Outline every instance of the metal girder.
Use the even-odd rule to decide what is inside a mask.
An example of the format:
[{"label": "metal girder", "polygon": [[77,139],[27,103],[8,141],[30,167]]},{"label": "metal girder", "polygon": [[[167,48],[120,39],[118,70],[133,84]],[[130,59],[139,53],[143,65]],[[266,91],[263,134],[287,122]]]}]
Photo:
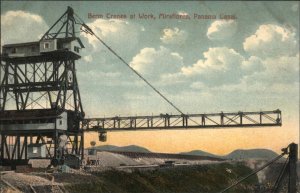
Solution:
[{"label": "metal girder", "polygon": [[68,7],[65,13],[56,21],[42,37],[41,40],[50,39],[54,39],[60,37],[65,37],[63,38],[71,37],[75,37],[75,30],[74,25],[76,24],[76,20],[74,17],[74,12],[72,8],[70,7]]},{"label": "metal girder", "polygon": [[94,131],[119,131],[144,130],[167,129],[177,129],[218,128],[241,127],[252,127],[275,126],[282,126],[281,111],[279,110],[275,110],[273,111],[247,112],[227,113],[197,114],[171,115],[167,114],[163,114],[155,116],[143,116],[121,117],[99,118],[94,118],[84,119],[82,123],[85,132]]},{"label": "metal girder", "polygon": [[1,77],[0,94],[0,110],[8,110],[8,103],[10,103],[10,109],[22,110],[38,108],[54,108],[59,107],[76,111],[83,112],[75,69],[75,59],[69,59],[63,58],[59,61],[52,61],[45,58],[37,62],[29,59],[24,63],[20,64],[13,61],[14,60],[6,61],[3,65],[4,72]]}]

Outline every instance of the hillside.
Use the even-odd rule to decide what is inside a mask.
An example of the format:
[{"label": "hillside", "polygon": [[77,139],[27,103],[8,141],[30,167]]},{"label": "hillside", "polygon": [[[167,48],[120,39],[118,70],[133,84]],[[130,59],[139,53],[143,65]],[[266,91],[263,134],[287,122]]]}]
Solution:
[{"label": "hillside", "polygon": [[[220,191],[229,186],[236,177],[235,175],[243,176],[252,172],[250,168],[241,164],[235,164],[221,163],[223,164],[202,165],[187,167],[178,167],[161,169],[157,170],[139,171],[125,172],[114,170],[104,172],[92,173],[91,180],[80,180],[80,176],[73,176],[74,180],[70,177],[64,178],[60,177],[61,180],[58,182],[65,184],[65,189],[73,193],[97,192],[102,193],[172,193],[197,193],[201,192],[210,193],[215,193]],[[253,193],[253,184],[257,184],[258,180],[256,176],[253,176],[229,192],[234,193]],[[227,170],[233,171],[231,173],[225,172]],[[56,175],[54,179],[59,179]]]},{"label": "hillside", "polygon": [[188,152],[181,153],[181,154],[188,155],[206,156],[219,158],[228,159],[270,159],[274,158],[279,155],[277,154],[271,150],[265,149],[251,149],[247,150],[237,149],[239,150],[235,150],[227,155],[223,156],[216,155],[203,151],[199,150],[195,150]]},{"label": "hillside", "polygon": [[179,154],[186,155],[191,155],[202,156],[217,157],[221,157],[201,150],[194,150],[189,152],[183,152]]},{"label": "hillside", "polygon": [[124,146],[122,147],[110,145],[102,145],[104,146],[100,146],[94,147],[94,148],[100,151],[115,151],[132,152],[136,152],[147,153],[151,153],[151,151],[143,147],[138,146],[134,145]]},{"label": "hillside", "polygon": [[[239,149],[233,151],[227,155],[223,156],[217,155],[207,152],[200,150],[195,150],[188,152],[184,152],[178,154],[187,155],[206,156],[219,158],[228,159],[271,159],[279,155],[274,152],[274,151],[266,149],[251,149],[247,150]],[[143,147],[138,146],[134,145],[124,146],[122,147],[110,145],[102,145],[104,146],[100,146],[94,147],[94,148],[100,151],[111,151],[136,152],[147,153],[151,153],[151,151]]]},{"label": "hillside", "polygon": [[270,159],[274,158],[279,155],[270,150],[266,149],[258,149],[242,150],[238,149],[240,150],[236,150],[225,156],[224,157],[224,158],[231,159],[254,159],[252,158],[261,159]]},{"label": "hillside", "polygon": [[[17,192],[32,193],[30,192],[65,193],[83,193],[87,192],[110,193],[201,193],[215,193],[219,192],[234,182],[239,177],[246,176],[254,170],[253,165],[260,165],[266,162],[259,160],[251,163],[251,167],[247,162],[225,162],[187,166],[183,166],[167,167],[154,169],[141,170],[133,169],[129,171],[124,171],[111,168],[107,170],[92,171],[78,170],[71,170],[71,173],[63,173],[59,172],[49,173],[41,170],[30,173],[8,172],[1,173],[0,185],[2,192],[10,193]],[[232,189],[227,193],[246,193],[271,192],[270,185],[276,181],[280,173],[284,163],[283,162],[270,165],[265,169],[263,175],[253,176],[249,178],[237,187]],[[283,186],[282,192],[288,192]],[[260,186],[257,186],[260,181]]]}]

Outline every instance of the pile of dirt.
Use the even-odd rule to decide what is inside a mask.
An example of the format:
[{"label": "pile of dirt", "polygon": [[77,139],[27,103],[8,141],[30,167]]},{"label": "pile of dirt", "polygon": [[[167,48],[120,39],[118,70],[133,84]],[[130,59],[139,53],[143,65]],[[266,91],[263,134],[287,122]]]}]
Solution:
[{"label": "pile of dirt", "polygon": [[97,155],[99,161],[99,165],[103,166],[104,167],[116,167],[122,165],[138,165],[139,163],[132,159],[126,156],[118,154],[107,152],[98,152]]},{"label": "pile of dirt", "polygon": [[[11,189],[17,192],[21,192],[28,193],[36,192],[35,190],[36,188],[41,189],[46,186],[51,188],[52,187],[58,187],[63,186],[63,184],[57,183],[52,180],[46,178],[41,176],[39,176],[33,173],[32,174],[28,173],[28,174],[23,173],[7,172],[2,172],[1,175],[1,179],[2,183],[6,184]],[[65,191],[61,191],[63,190],[58,191],[59,188],[52,188],[57,190],[53,191],[46,191],[48,192],[57,193],[61,193]],[[41,193],[43,192],[39,191],[37,191]]]}]

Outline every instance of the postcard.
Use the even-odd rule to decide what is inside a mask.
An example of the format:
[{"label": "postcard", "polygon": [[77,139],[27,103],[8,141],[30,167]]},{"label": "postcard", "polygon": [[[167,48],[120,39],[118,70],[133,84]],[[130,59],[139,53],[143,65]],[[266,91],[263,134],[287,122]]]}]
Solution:
[{"label": "postcard", "polygon": [[[17,191],[24,192],[29,189],[34,192],[61,192],[184,193],[201,192],[205,193],[228,192],[297,192],[297,172],[299,133],[299,1],[67,1],[1,1],[1,55],[0,78],[0,124],[1,192]],[[15,173],[6,173],[12,169]]]}]

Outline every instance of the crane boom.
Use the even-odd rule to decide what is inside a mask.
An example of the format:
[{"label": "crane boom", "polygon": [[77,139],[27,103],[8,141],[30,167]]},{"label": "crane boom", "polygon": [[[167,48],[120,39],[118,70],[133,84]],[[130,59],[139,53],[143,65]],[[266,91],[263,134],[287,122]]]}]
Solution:
[{"label": "crane boom", "polygon": [[118,131],[145,130],[168,129],[176,129],[211,128],[240,127],[272,126],[281,126],[281,110],[254,112],[221,113],[203,114],[185,114],[150,83],[138,72],[134,69],[119,55],[98,36],[94,33],[92,29],[88,26],[78,17],[81,22],[81,29],[85,32],[93,36],[118,58],[149,86],[181,114],[177,115],[162,114],[155,116],[137,116],[123,117],[95,118],[83,119],[82,124],[84,131],[97,131],[101,134],[105,134],[108,131]]},{"label": "crane boom", "polygon": [[83,120],[82,123],[84,131],[86,132],[99,131],[97,132],[106,131],[120,131],[143,130],[154,130],[161,129],[165,130],[172,129],[186,129],[217,128],[240,127],[252,127],[275,126],[282,126],[281,111],[279,110],[275,110],[273,111],[247,112],[228,113],[224,113],[196,114],[188,114],[176,115],[162,114],[154,116],[133,116],[123,117],[95,118],[88,118]]}]

